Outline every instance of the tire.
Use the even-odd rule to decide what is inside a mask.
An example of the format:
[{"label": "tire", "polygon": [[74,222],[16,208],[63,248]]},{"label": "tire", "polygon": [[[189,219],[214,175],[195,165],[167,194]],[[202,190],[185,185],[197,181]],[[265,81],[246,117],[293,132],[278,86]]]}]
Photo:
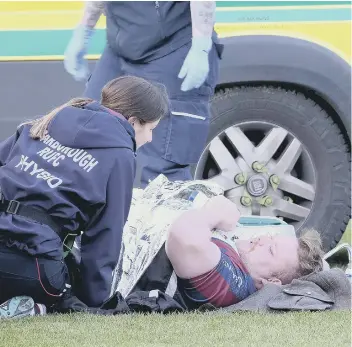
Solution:
[{"label": "tire", "polygon": [[[297,235],[305,228],[316,228],[322,236],[323,246],[326,251],[334,247],[340,239],[350,218],[350,153],[338,126],[328,114],[317,104],[300,93],[272,87],[236,87],[231,89],[222,90],[216,93],[212,102],[212,116],[207,146],[216,137],[226,129],[235,125],[250,121],[263,122],[286,129],[292,136],[299,140],[311,158],[312,166],[315,170],[315,200],[311,202],[310,213],[296,230]],[[195,179],[206,179],[198,163],[195,173]]]}]

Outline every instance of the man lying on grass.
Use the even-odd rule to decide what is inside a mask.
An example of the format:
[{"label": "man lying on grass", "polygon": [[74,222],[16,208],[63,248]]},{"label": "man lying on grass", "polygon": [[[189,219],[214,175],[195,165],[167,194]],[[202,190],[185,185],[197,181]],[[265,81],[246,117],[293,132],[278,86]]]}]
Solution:
[{"label": "man lying on grass", "polygon": [[212,230],[219,229],[229,232],[235,228],[240,216],[238,209],[234,203],[222,196],[215,196],[203,208],[186,211],[170,226],[165,247],[166,253],[177,276],[178,289],[188,308],[196,308],[205,303],[210,303],[216,307],[225,307],[236,303],[244,299],[262,287],[265,283],[288,284],[294,279],[317,271],[321,271],[323,266],[322,258],[323,254],[320,237],[316,231],[310,230],[298,238],[286,235],[266,236],[261,236],[251,240],[236,240],[235,248],[229,244],[213,237]]}]

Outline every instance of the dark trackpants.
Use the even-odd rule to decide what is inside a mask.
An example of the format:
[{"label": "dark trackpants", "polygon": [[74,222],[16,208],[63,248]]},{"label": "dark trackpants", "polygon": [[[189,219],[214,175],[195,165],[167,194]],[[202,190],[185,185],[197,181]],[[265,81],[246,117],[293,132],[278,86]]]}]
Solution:
[{"label": "dark trackpants", "polygon": [[167,176],[169,180],[192,180],[190,166],[196,164],[205,146],[209,130],[210,112],[209,101],[214,92],[218,76],[219,56],[214,44],[209,56],[210,71],[206,82],[199,88],[183,93],[180,88],[182,80],[177,77],[182,65],[191,45],[187,44],[168,55],[144,64],[133,64],[116,55],[107,45],[91,76],[88,81],[85,96],[100,101],[101,90],[107,82],[117,77],[125,75],[133,75],[164,84],[167,89],[171,103],[171,113],[161,121],[153,133],[153,141],[139,149],[137,159],[137,172],[135,186],[142,187],[161,173]]},{"label": "dark trackpants", "polygon": [[60,300],[64,294],[68,295],[71,289],[66,285],[69,284],[69,276],[67,268],[63,261],[41,258],[36,258],[28,254],[12,248],[11,249],[0,243],[0,303],[1,303],[15,296],[21,296],[23,295],[32,297],[35,302],[50,306]]}]

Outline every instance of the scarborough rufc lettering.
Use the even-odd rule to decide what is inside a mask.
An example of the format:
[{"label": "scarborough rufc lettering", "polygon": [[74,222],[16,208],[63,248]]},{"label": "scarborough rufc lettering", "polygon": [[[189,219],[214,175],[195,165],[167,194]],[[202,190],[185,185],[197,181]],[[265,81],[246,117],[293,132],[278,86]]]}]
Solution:
[{"label": "scarborough rufc lettering", "polygon": [[[47,162],[52,164],[53,168],[59,166],[61,161],[66,160],[64,159],[69,158],[86,172],[89,172],[99,163],[93,156],[82,149],[75,149],[61,145],[60,143],[48,135],[46,135],[42,141],[47,147],[44,148],[36,153]],[[20,169],[25,172],[27,172],[32,176],[34,176],[38,179],[42,179],[46,181],[49,187],[55,188],[62,184],[62,179],[59,178],[53,175],[49,172],[39,167],[37,163],[33,160],[29,160],[28,156],[21,155],[20,161],[15,167]]]},{"label": "scarborough rufc lettering", "polygon": [[62,145],[57,141],[48,135],[47,134],[42,141],[48,146],[37,153],[45,160],[53,165],[54,167],[59,166],[60,162],[66,158],[66,155],[68,158],[72,158],[73,162],[77,163],[82,169],[88,172],[92,170],[98,163],[98,162],[93,156],[82,149],[74,149]]}]

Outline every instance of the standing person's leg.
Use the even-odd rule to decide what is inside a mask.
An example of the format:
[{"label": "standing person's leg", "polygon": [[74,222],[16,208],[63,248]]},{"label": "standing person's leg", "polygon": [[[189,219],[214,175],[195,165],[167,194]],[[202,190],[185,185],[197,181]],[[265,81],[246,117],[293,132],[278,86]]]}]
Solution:
[{"label": "standing person's leg", "polygon": [[106,45],[103,53],[101,57],[97,62],[92,73],[87,82],[85,91],[83,96],[96,100],[100,100],[102,88],[110,81],[118,77],[123,75],[121,68],[120,58]]},{"label": "standing person's leg", "polygon": [[40,258],[36,258],[16,249],[10,249],[3,245],[0,245],[0,304],[3,302],[16,296],[28,296],[32,298],[34,302],[43,304],[49,307],[62,299],[63,295],[70,295],[70,290],[69,277],[67,268],[63,261]]},{"label": "standing person's leg", "polygon": [[127,62],[121,63],[126,74],[135,75],[164,84],[167,88],[171,103],[171,111],[168,117],[164,118],[153,132],[153,141],[145,145],[138,151],[137,162],[143,166],[141,181],[138,186],[145,187],[149,180],[153,179],[161,173],[167,176],[169,180],[192,180],[190,166],[197,163],[206,143],[209,128],[210,114],[210,99],[214,92],[218,76],[219,55],[214,45],[212,50],[209,54],[209,61],[210,69],[208,77],[204,84],[199,88],[184,92],[180,90],[182,81],[178,76],[179,71],[190,48],[190,43],[164,57],[146,64],[131,64]]}]

